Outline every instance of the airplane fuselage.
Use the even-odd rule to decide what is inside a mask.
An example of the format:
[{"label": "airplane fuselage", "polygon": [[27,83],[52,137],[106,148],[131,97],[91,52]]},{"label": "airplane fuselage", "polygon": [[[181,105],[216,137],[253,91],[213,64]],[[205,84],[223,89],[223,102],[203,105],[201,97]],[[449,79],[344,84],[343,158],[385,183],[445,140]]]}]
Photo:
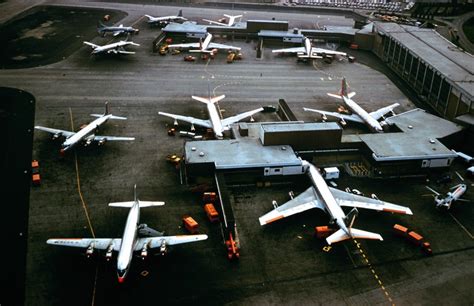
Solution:
[{"label": "airplane fuselage", "polygon": [[137,231],[140,215],[140,210],[138,200],[133,205],[128,215],[122,239],[121,247],[118,253],[117,262],[117,270],[118,280],[121,284],[124,281],[129,269],[131,261],[133,257],[134,248],[136,243],[137,235]]},{"label": "airplane fuselage", "polygon": [[355,102],[349,98],[345,96],[342,96],[344,102],[346,106],[351,112],[356,114],[358,116],[366,123],[369,128],[375,132],[383,132],[383,129],[380,123],[376,120],[366,111]]},{"label": "airplane fuselage", "polygon": [[461,198],[462,195],[466,192],[467,188],[468,187],[464,184],[460,184],[453,192],[448,192],[446,197],[441,199],[438,195],[435,199],[437,203],[437,206],[445,206],[449,209],[452,203],[452,202],[456,201]]},{"label": "airplane fuselage", "polygon": [[223,138],[223,129],[224,131],[222,124],[216,105],[213,103],[207,103],[207,108],[212,127],[215,134],[216,138],[221,139]]},{"label": "airplane fuselage", "polygon": [[98,53],[106,51],[120,47],[130,44],[130,43],[125,42],[121,41],[118,42],[98,47],[93,50],[93,53]]},{"label": "airplane fuselage", "polygon": [[306,55],[313,55],[311,54],[312,46],[310,40],[307,38],[305,38],[304,42],[306,53]]},{"label": "airplane fuselage", "polygon": [[151,23],[164,22],[168,22],[180,20],[186,20],[185,18],[178,16],[163,16],[165,17],[160,17],[150,18],[148,22]]},{"label": "airplane fuselage", "polygon": [[346,216],[344,212],[341,208],[336,201],[324,179],[316,167],[309,163],[303,160],[303,166],[307,167],[306,172],[310,179],[314,188],[313,189],[317,197],[323,204],[331,218],[344,232],[350,236],[352,236],[344,221],[344,219]]},{"label": "airplane fuselage", "polygon": [[108,114],[110,115],[105,115],[96,119],[90,123],[85,127],[70,137],[65,140],[62,145],[62,150],[66,150],[83,140],[88,136],[94,132],[97,128],[108,120],[112,115]]},{"label": "airplane fuselage", "polygon": [[132,33],[137,32],[135,31],[137,30],[132,27],[108,27],[100,29],[101,32],[119,32]]}]

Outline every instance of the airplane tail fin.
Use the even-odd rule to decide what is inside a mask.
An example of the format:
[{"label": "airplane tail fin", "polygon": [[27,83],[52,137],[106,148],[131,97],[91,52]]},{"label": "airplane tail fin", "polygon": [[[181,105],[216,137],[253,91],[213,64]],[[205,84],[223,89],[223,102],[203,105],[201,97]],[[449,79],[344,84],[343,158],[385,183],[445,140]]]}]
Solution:
[{"label": "airplane tail fin", "polygon": [[348,92],[348,87],[347,82],[345,78],[344,76],[341,82],[341,87],[340,96],[345,96],[349,98],[351,98],[357,93],[353,92]]},{"label": "airplane tail fin", "polygon": [[365,239],[378,240],[383,241],[383,239],[379,234],[353,228],[349,230],[351,235],[347,234],[344,230],[340,229],[325,239],[329,245],[335,243],[353,238]]},{"label": "airplane tail fin", "polygon": [[[108,102],[107,100],[105,103],[105,110],[103,114],[90,114],[90,116],[99,118],[110,114]],[[127,118],[125,117],[111,115],[109,119],[123,120],[127,120]]]},{"label": "airplane tail fin", "polygon": [[179,10],[179,12],[177,16],[180,17],[182,17],[182,10]]},{"label": "airplane tail fin", "polygon": [[138,202],[140,208],[146,207],[161,206],[165,204],[164,202],[160,201],[140,201],[138,200],[136,184],[134,186],[134,201],[121,202],[117,202],[109,203],[110,208],[111,207],[122,207],[131,208],[134,204]]},{"label": "airplane tail fin", "polygon": [[192,96],[192,100],[193,99],[206,104],[212,104],[217,102],[225,98],[225,95],[221,95],[221,96],[207,98],[196,96]]}]

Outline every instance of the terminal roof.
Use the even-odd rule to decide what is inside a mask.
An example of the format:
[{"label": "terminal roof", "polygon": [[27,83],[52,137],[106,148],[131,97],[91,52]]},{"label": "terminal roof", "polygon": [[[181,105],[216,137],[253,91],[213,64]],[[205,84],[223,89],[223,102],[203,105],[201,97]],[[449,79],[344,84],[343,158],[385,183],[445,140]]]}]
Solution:
[{"label": "terminal roof", "polygon": [[376,22],[375,25],[379,33],[383,33],[390,36],[399,42],[429,65],[433,67],[447,78],[453,82],[467,94],[471,99],[474,92],[474,57],[468,53],[461,50],[455,45],[444,38],[433,29],[422,28],[394,23],[388,23]]},{"label": "terminal roof", "polygon": [[292,166],[300,166],[302,161],[298,159],[291,147],[287,145],[271,146],[263,146],[259,139],[245,137],[245,138],[225,140],[190,141],[185,144],[186,160],[186,164],[207,163],[214,163],[217,169],[231,169],[254,168],[269,167]]},{"label": "terminal roof", "polygon": [[447,158],[448,157],[455,157],[454,153],[441,143],[438,139],[440,139],[461,131],[462,127],[451,122],[430,114],[421,109],[415,109],[386,119],[387,123],[393,123],[403,131],[401,133],[377,134],[367,134],[359,135],[360,139],[366,143],[376,160],[391,160]]}]

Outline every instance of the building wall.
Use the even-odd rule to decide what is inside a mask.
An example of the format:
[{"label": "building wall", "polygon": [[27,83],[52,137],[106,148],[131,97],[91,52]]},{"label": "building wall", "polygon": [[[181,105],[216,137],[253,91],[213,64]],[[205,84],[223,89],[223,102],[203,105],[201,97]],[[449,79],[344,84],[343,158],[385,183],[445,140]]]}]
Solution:
[{"label": "building wall", "polygon": [[456,84],[443,75],[428,63],[414,54],[404,46],[388,35],[377,33],[374,40],[373,52],[378,56],[395,72],[407,82],[423,101],[430,105],[440,116],[447,118],[451,120],[460,115],[468,113],[474,114],[474,105],[471,98],[461,92],[456,86]]}]

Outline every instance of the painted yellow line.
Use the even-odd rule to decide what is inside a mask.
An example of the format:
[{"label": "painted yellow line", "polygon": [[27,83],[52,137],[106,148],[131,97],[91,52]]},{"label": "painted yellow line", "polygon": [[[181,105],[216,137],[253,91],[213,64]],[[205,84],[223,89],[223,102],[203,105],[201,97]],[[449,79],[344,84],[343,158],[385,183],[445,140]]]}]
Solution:
[{"label": "painted yellow line", "polygon": [[[80,182],[79,168],[78,164],[78,160],[76,151],[74,151],[75,164],[76,176],[77,188],[84,212],[85,212],[86,217],[92,237],[96,239],[95,234],[89,215],[88,210],[81,191]],[[73,122],[72,111],[69,107],[69,111],[71,123],[71,131],[74,131],[74,126]]]},{"label": "painted yellow line", "polygon": [[392,305],[392,306],[396,306],[395,305],[387,290],[383,284],[379,277],[375,271],[372,267],[372,266],[369,262],[367,257],[360,244],[355,239],[353,240],[360,253],[363,257],[367,263],[368,267],[369,267],[372,274],[377,281],[377,282],[384,293],[388,300]]}]

